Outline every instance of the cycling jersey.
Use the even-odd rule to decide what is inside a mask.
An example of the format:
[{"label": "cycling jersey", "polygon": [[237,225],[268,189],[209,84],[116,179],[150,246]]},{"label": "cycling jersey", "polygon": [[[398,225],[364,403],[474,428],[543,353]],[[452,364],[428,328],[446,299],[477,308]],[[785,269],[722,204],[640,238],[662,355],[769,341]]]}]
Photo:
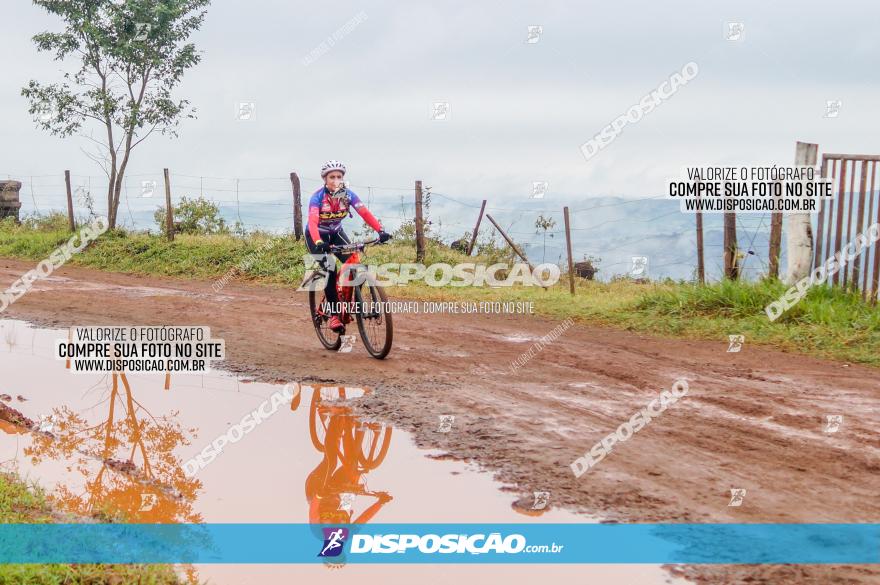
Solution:
[{"label": "cycling jersey", "polygon": [[354,192],[346,188],[345,195],[338,198],[333,198],[325,185],[315,192],[310,198],[309,202],[308,223],[307,230],[314,241],[324,239],[331,234],[335,234],[341,230],[341,224],[343,219],[350,214],[350,207],[353,207],[370,227],[378,232],[382,231],[382,226],[360,199]]}]

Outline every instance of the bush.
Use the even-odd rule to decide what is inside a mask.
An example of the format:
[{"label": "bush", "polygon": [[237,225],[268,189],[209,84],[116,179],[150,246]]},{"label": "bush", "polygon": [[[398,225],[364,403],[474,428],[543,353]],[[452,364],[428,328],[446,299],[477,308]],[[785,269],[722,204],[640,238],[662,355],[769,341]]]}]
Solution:
[{"label": "bush", "polygon": [[414,245],[416,240],[415,220],[413,219],[403,221],[397,229],[392,233],[393,239],[397,242],[402,242]]},{"label": "bush", "polygon": [[14,216],[8,216],[0,220],[0,232],[6,232],[10,233],[15,231],[19,227],[15,220]]},{"label": "bush", "polygon": [[[490,229],[487,236],[485,231],[479,233],[474,248],[475,255],[487,258],[490,263],[507,263],[520,261],[520,259],[507,243],[506,241],[498,237],[494,229]],[[463,238],[470,242],[471,232],[465,232]],[[523,249],[521,245],[517,244],[520,250]]]},{"label": "bush", "polygon": [[35,214],[27,216],[21,220],[21,227],[27,230],[44,232],[61,231],[65,231],[69,229],[69,224],[67,215],[61,212],[53,211],[45,215]]},{"label": "bush", "polygon": [[[192,200],[183,196],[179,204],[173,206],[174,225],[175,233],[197,235],[229,234],[230,230],[225,221],[220,215],[219,208],[215,203],[201,196]],[[166,222],[166,208],[163,206],[158,208],[154,214],[154,219],[161,233],[167,235]]]}]

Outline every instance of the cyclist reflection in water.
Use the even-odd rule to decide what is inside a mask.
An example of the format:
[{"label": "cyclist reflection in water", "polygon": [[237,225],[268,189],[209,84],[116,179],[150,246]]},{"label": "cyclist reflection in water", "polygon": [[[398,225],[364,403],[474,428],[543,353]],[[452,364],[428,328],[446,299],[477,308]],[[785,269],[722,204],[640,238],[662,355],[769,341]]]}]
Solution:
[{"label": "cyclist reflection in water", "polygon": [[[381,424],[362,422],[350,413],[350,407],[323,404],[321,387],[315,387],[312,394],[309,418],[310,436],[315,447],[324,457],[306,479],[305,492],[309,507],[309,522],[315,524],[357,524],[369,522],[387,502],[392,501],[392,496],[386,492],[368,490],[365,476],[384,461],[390,445],[392,429]],[[352,498],[367,496],[376,500],[359,514],[355,514],[354,501],[346,501],[349,493]],[[359,389],[324,387],[325,391],[335,391],[334,399],[346,400]]]}]

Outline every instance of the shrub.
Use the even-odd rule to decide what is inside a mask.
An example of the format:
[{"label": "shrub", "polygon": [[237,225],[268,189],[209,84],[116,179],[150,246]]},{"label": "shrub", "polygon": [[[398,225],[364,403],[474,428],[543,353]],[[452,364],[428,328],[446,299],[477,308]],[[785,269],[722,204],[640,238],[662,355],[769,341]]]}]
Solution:
[{"label": "shrub", "polygon": [[[192,200],[183,196],[179,204],[173,206],[173,212],[175,227],[175,233],[198,235],[229,234],[230,230],[225,221],[220,215],[219,208],[215,203],[201,196]],[[154,214],[154,219],[162,234],[166,234],[166,208],[163,206],[158,208]]]}]

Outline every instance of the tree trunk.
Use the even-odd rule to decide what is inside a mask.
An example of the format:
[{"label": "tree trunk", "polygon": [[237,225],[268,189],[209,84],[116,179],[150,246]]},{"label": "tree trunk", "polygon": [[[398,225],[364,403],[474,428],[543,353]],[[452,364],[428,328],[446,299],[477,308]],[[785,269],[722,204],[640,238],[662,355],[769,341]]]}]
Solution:
[{"label": "tree trunk", "polygon": [[108,229],[114,229],[116,220],[115,211],[113,203],[117,172],[116,168],[115,159],[111,163],[112,167],[108,185],[108,210],[107,214],[108,222]]},{"label": "tree trunk", "polygon": [[109,223],[111,229],[115,228],[118,215],[118,210],[120,202],[121,191],[124,183],[124,177],[129,159],[131,147],[130,146],[130,134],[126,141],[126,151],[120,164],[118,170],[114,170],[115,180],[114,182],[111,206],[112,219]]},{"label": "tree trunk", "polygon": [[112,224],[111,225],[115,228],[118,216],[118,210],[120,202],[120,197],[121,191],[123,184],[123,173],[121,170],[116,179],[116,184],[114,185],[113,216]]}]

